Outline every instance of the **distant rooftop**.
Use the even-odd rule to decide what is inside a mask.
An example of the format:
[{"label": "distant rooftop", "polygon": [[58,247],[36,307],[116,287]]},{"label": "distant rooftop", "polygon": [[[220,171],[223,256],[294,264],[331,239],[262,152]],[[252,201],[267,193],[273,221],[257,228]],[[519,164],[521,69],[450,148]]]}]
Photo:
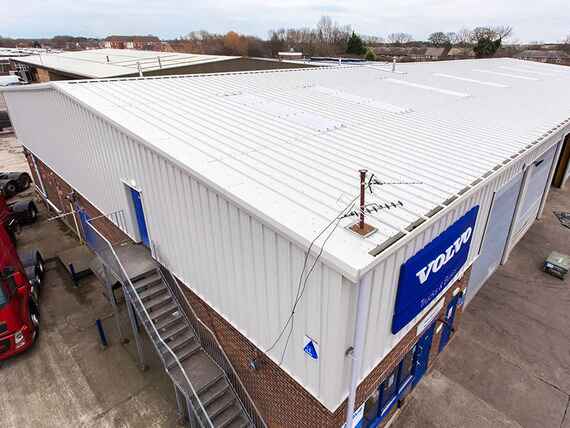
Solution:
[{"label": "distant rooftop", "polygon": [[92,49],[92,50],[52,53],[47,53],[17,58],[18,62],[38,67],[44,68],[79,77],[92,78],[104,78],[138,75],[139,65],[143,73],[163,69],[169,69],[239,58],[234,56],[228,56],[149,51],[117,49]]},{"label": "distant rooftop", "polygon": [[52,51],[47,49],[39,48],[18,48],[0,47],[0,57],[18,57],[23,56],[36,55],[41,53],[56,52],[62,52],[58,50]]},{"label": "distant rooftop", "polygon": [[160,39],[156,36],[143,36],[133,35],[129,36],[119,35],[112,35],[105,38],[106,41],[133,41],[156,42],[160,42]]},{"label": "distant rooftop", "polygon": [[570,55],[563,51],[559,50],[526,50],[517,55],[517,57],[522,58],[545,58],[549,59],[564,58],[570,58]]}]

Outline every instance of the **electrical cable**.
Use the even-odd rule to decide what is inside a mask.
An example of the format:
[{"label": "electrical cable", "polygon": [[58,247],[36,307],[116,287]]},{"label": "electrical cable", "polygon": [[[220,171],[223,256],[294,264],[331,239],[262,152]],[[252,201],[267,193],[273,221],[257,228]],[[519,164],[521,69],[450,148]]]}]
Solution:
[{"label": "electrical cable", "polygon": [[319,252],[307,274],[305,275],[305,279],[298,299],[293,308],[292,312],[293,316],[291,319],[291,325],[289,333],[287,337],[280,361],[279,365],[281,365],[286,352],[293,329],[295,320],[294,315],[296,308],[301,299],[304,294],[307,284],[308,280],[314,269],[324,250],[324,247],[338,226],[343,217],[338,217],[336,223],[323,242],[323,243]]},{"label": "electrical cable", "polygon": [[[312,267],[311,272],[322,254],[326,243],[338,226],[345,212],[351,210],[354,204],[359,197],[357,196],[334,218],[323,228],[311,242],[305,254],[302,270],[300,275],[295,298],[290,314],[277,337],[269,347],[264,351],[267,353],[274,349],[281,339],[291,321],[294,318],[295,310],[304,293],[308,279],[308,274],[305,278],[303,283],[303,278],[306,269],[309,256],[311,253],[312,248],[317,240],[335,223],[335,226],[323,242],[319,253]],[[291,328],[288,338],[290,337],[292,330]],[[280,362],[281,365],[284,354],[284,352]]]},{"label": "electrical cable", "polygon": [[[347,212],[350,212],[359,196],[356,196],[344,209],[323,228],[311,242],[305,254],[302,271],[300,275],[295,298],[290,314],[277,337],[269,347],[265,351],[266,354],[273,350],[283,336],[289,325],[291,324],[281,356],[279,363],[281,365],[288,347],[294,326],[294,317],[296,309],[305,292],[309,278],[313,272],[319,259],[324,251],[324,247],[338,226],[341,220],[347,217]],[[334,226],[325,238],[317,255],[311,267],[308,271],[303,282],[303,276],[307,267],[308,258],[315,243],[334,223]],[[424,184],[420,182],[382,182],[374,178],[373,173],[366,186],[372,195],[372,185],[399,184]],[[390,209],[391,207],[395,208],[403,206],[402,202],[398,200],[398,203],[391,202],[385,204],[385,208]],[[359,207],[358,212],[361,211]]]}]

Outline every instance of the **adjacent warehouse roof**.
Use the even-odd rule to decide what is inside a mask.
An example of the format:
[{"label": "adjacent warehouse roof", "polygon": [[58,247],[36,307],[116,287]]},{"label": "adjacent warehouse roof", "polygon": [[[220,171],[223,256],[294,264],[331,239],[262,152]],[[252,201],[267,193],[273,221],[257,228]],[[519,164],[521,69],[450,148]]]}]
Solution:
[{"label": "adjacent warehouse roof", "polygon": [[53,50],[55,51],[39,48],[14,48],[0,47],[0,57],[18,57],[25,56],[34,55],[42,53],[45,54],[49,52],[62,52],[58,50]]},{"label": "adjacent warehouse roof", "polygon": [[[407,234],[420,222],[429,221],[431,215],[531,147],[550,133],[570,122],[570,69],[556,65],[532,63],[509,59],[490,59],[446,62],[399,64],[395,73],[390,66],[346,66],[295,70],[96,81],[53,82],[48,85],[80,102],[145,144],[160,152],[231,199],[293,239],[307,245],[358,196],[358,170],[365,167],[382,182],[402,181],[422,184],[376,185],[367,202],[381,205],[401,200],[403,207],[378,210],[367,217],[367,222],[379,229],[366,239],[346,229],[357,219],[353,216],[338,220],[338,228],[327,243],[323,257],[353,279],[377,261],[375,256],[393,239]],[[316,241],[321,244],[329,232]]]},{"label": "adjacent warehouse roof", "polygon": [[234,56],[207,55],[122,49],[92,49],[94,50],[75,51],[52,53],[17,58],[17,62],[48,69],[75,76],[87,78],[103,78],[138,75],[139,71],[139,65],[143,73],[165,69],[169,69],[229,60],[239,58]]}]

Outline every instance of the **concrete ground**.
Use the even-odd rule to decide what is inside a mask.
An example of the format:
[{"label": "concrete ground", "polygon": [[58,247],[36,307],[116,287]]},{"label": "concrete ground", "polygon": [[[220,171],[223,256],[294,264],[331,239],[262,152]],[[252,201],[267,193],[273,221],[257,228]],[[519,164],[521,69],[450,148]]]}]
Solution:
[{"label": "concrete ground", "polygon": [[552,210],[570,211],[570,190],[552,189],[542,219],[536,223],[514,249],[507,264],[499,268],[484,286],[466,309],[458,332],[429,373],[412,393],[408,402],[392,426],[400,428],[423,427],[478,427],[570,428],[570,277],[562,281],[544,273],[541,269],[544,260],[553,249],[570,255],[570,230],[562,227]]},{"label": "concrete ground", "polygon": [[[145,373],[138,369],[134,339],[124,346],[120,343],[111,306],[104,294],[101,284],[92,276],[81,280],[79,287],[75,287],[67,272],[56,258],[57,253],[79,245],[74,236],[58,221],[47,221],[49,214],[42,209],[39,223],[24,228],[18,238],[20,248],[37,246],[49,261],[40,301],[41,331],[38,343],[31,350],[0,364],[0,424],[3,428],[50,427],[172,427],[177,425],[176,405],[173,387],[149,341],[145,345],[146,357],[149,368]],[[0,137],[0,169],[8,165],[20,169],[23,157],[13,138]],[[101,318],[110,343],[106,350],[100,346],[95,321]],[[123,303],[119,319],[124,332],[132,339],[126,308]]]}]

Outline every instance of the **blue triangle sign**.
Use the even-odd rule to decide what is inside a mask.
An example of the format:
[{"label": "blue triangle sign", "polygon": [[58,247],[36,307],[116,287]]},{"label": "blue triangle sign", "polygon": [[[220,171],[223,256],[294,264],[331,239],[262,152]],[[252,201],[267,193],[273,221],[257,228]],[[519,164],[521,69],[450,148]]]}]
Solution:
[{"label": "blue triangle sign", "polygon": [[318,359],[318,355],[315,347],[313,341],[309,341],[305,347],[304,348],[304,352],[310,356],[312,358],[316,360]]}]

